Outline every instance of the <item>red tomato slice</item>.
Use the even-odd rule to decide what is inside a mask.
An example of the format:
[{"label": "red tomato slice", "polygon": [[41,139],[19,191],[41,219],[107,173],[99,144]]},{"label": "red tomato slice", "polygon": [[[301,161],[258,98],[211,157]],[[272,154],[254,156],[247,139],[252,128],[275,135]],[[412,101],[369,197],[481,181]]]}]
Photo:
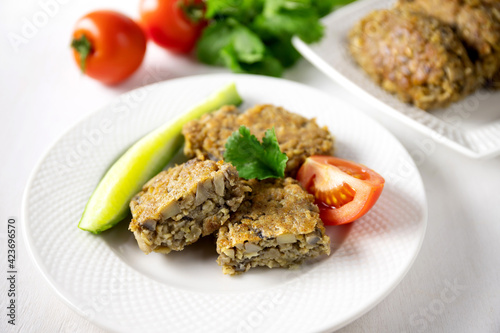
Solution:
[{"label": "red tomato slice", "polygon": [[315,196],[317,204],[320,210],[320,217],[326,225],[338,225],[348,223],[358,219],[369,211],[379,197],[383,189],[385,181],[379,174],[363,165],[350,161],[330,156],[312,156],[307,159],[300,169],[297,175],[297,179],[307,191]]}]

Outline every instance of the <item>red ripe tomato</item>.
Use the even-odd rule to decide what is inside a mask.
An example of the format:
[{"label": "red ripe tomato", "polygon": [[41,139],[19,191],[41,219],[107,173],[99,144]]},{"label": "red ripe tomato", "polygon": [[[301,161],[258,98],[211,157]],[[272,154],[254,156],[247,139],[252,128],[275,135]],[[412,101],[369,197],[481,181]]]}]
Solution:
[{"label": "red ripe tomato", "polygon": [[90,13],[81,18],[76,24],[73,34],[72,46],[75,60],[80,67],[83,73],[106,84],[115,84],[129,77],[141,65],[146,49],[146,38],[142,30],[138,24],[126,16],[117,12],[105,10]]},{"label": "red ripe tomato", "polygon": [[139,9],[143,28],[150,39],[160,46],[174,52],[184,54],[188,53],[192,50],[202,31],[206,24],[203,19],[205,7],[203,0],[141,0]]},{"label": "red ripe tomato", "polygon": [[379,197],[383,189],[385,181],[379,174],[363,165],[350,161],[330,156],[313,156],[308,158],[299,170],[297,175],[297,179],[307,191],[315,196],[317,204],[320,210],[320,217],[326,225],[338,225],[351,222],[366,214],[375,203]]}]

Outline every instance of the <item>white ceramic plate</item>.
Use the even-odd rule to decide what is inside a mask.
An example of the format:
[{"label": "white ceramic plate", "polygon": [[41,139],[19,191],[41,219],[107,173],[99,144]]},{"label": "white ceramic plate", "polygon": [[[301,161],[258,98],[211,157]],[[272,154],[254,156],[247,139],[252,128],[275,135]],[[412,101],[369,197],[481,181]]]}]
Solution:
[{"label": "white ceramic plate", "polygon": [[[410,267],[418,252],[424,236],[427,214],[426,200],[420,176],[408,153],[392,135],[377,123],[346,104],[303,85],[279,79],[245,75],[207,75],[169,81],[136,90],[124,95],[114,103],[92,114],[72,128],[50,149],[34,171],[24,195],[23,221],[27,243],[34,260],[56,292],[80,314],[106,329],[123,332],[308,332],[331,331],[347,324],[377,304],[398,284]],[[307,264],[298,270],[258,268],[236,277],[224,276],[215,261],[216,253],[213,240],[208,238],[180,252],[163,255],[154,253],[146,256],[139,250],[125,223],[98,236],[78,229],[77,224],[87,200],[106,169],[133,142],[231,81],[235,81],[245,102],[242,108],[259,103],[274,103],[309,117],[317,117],[318,124],[327,125],[336,138],[337,155],[371,166],[386,178],[386,187],[378,202],[366,216],[351,225],[327,228],[332,240],[332,255]]]},{"label": "white ceramic plate", "polygon": [[399,101],[396,97],[386,92],[371,80],[355,62],[350,55],[347,46],[347,35],[356,22],[373,10],[383,8],[390,8],[394,1],[390,0],[365,0],[355,2],[327,16],[323,21],[326,27],[325,36],[320,43],[309,45],[297,38],[293,40],[295,47],[312,63],[322,71],[345,87],[386,113],[400,120],[407,125],[424,133],[436,140],[472,158],[483,158],[492,157],[500,154],[500,93],[481,90],[461,101],[445,109],[426,112],[417,108]]}]

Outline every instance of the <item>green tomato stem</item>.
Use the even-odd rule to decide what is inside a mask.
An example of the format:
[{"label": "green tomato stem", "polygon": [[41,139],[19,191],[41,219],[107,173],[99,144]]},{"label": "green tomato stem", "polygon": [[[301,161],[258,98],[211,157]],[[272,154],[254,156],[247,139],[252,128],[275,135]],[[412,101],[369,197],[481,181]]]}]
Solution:
[{"label": "green tomato stem", "polygon": [[80,66],[82,73],[85,73],[86,67],[86,61],[88,56],[92,50],[92,46],[90,42],[86,36],[84,35],[83,35],[79,38],[74,38],[71,43],[71,47],[77,51],[75,52],[78,52],[80,56]]},{"label": "green tomato stem", "polygon": [[192,23],[197,24],[204,18],[205,6],[203,3],[195,3],[194,0],[188,0],[186,1],[180,0],[177,4],[181,9],[186,16]]}]

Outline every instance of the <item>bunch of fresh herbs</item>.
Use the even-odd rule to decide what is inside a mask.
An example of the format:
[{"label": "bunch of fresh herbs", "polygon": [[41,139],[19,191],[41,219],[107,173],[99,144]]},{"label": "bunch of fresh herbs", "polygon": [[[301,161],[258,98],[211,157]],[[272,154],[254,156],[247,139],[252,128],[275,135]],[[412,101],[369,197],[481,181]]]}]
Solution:
[{"label": "bunch of fresh herbs", "polygon": [[205,17],[210,21],[197,44],[197,55],[199,60],[207,64],[225,66],[238,73],[250,73],[274,76],[281,76],[284,69],[293,65],[301,57],[291,43],[292,36],[296,35],[307,43],[313,43],[319,41],[323,36],[324,28],[320,21],[321,17],[327,14],[336,7],[352,2],[354,0],[207,0]]}]

